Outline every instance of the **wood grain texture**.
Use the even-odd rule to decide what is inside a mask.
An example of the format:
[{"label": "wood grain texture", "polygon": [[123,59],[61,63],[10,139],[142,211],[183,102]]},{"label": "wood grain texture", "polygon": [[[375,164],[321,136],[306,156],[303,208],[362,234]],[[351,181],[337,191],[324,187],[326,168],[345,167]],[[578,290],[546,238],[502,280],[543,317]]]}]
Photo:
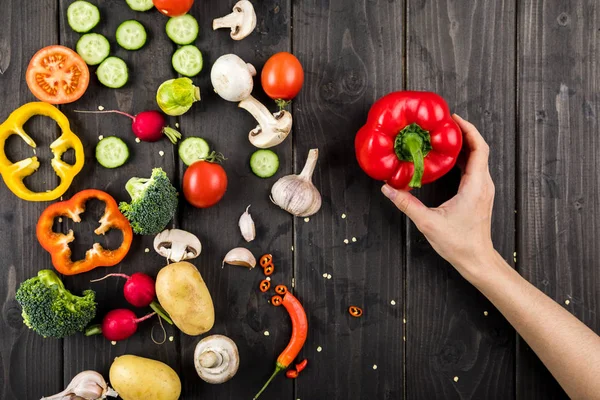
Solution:
[{"label": "wood grain texture", "polygon": [[[295,238],[294,249],[296,290],[307,311],[310,327],[307,343],[300,357],[309,359],[309,367],[296,382],[296,399],[398,399],[403,397],[403,298],[404,242],[402,217],[380,193],[381,183],[371,180],[359,168],[354,153],[354,136],[366,119],[367,112],[374,101],[389,92],[402,89],[403,71],[402,44],[404,2],[317,0],[294,1],[294,25],[293,50],[304,66],[306,79],[303,90],[294,105],[295,128],[294,135],[294,169],[298,174],[305,162],[310,148],[319,148],[320,157],[313,179],[323,198],[322,209],[306,222],[300,218],[295,219]],[[352,318],[347,311],[350,305],[362,307],[365,315],[359,319]]]},{"label": "wood grain texture", "polygon": [[[407,21],[407,54],[408,66],[407,85],[409,89],[434,91],[444,97],[452,110],[475,124],[491,146],[490,166],[491,174],[496,186],[496,198],[493,221],[493,241],[500,253],[511,262],[514,246],[515,171],[512,167],[515,163],[515,34],[515,1],[491,0],[468,3],[448,1],[409,1]],[[444,398],[449,399],[507,399],[514,397],[514,332],[498,311],[448,264],[439,257],[413,225],[409,222],[407,281],[407,398],[414,399]],[[437,182],[415,193],[426,205],[437,206],[453,196],[458,188],[459,174],[457,170]]]},{"label": "wood grain texture", "polygon": [[[183,399],[232,399],[251,398],[261,387],[273,371],[277,357],[287,344],[291,330],[289,320],[284,309],[271,306],[268,301],[274,292],[263,294],[258,289],[260,281],[265,278],[260,267],[250,271],[243,267],[227,265],[222,269],[221,262],[226,253],[233,248],[240,246],[249,248],[257,259],[264,253],[273,253],[276,269],[272,277],[272,285],[285,284],[291,288],[292,268],[292,217],[278,209],[269,200],[270,187],[278,178],[292,172],[292,140],[288,139],[274,149],[280,159],[280,169],[272,179],[261,179],[252,174],[249,165],[250,156],[256,150],[248,140],[248,132],[257,125],[251,115],[214,93],[210,79],[210,66],[223,54],[234,53],[255,66],[259,74],[264,63],[273,53],[290,50],[291,6],[289,1],[266,0],[253,3],[258,18],[256,31],[240,42],[232,41],[229,30],[209,31],[213,19],[230,13],[234,2],[196,1],[190,13],[199,20],[201,32],[196,44],[204,54],[205,68],[194,81],[201,87],[203,100],[180,119],[181,131],[184,136],[199,136],[205,138],[213,150],[223,153],[227,159],[223,164],[228,176],[228,189],[222,201],[209,209],[196,209],[182,199],[179,226],[197,235],[203,243],[203,253],[195,262],[211,293],[215,307],[216,318],[215,327],[207,334],[223,334],[232,338],[237,344],[240,356],[240,368],[233,380],[221,385],[209,385],[199,379],[193,365],[193,351],[200,338],[182,335],[180,346],[182,361]],[[281,373],[260,399],[291,399],[293,395],[293,383]],[[256,240],[247,244],[239,232],[238,220],[248,205],[256,226]],[[276,112],[276,105],[262,93],[259,76],[255,80],[254,95],[272,110]],[[179,175],[182,180],[186,166],[179,160]]]},{"label": "wood grain texture", "polygon": [[[93,2],[100,8],[101,22],[93,31],[105,35],[111,44],[111,55],[122,58],[129,66],[129,81],[122,89],[108,89],[99,83],[95,75],[96,67],[90,67],[92,78],[86,93],[78,102],[61,107],[70,119],[73,129],[83,141],[87,160],[79,178],[74,181],[65,198],[83,189],[94,188],[106,191],[118,201],[131,201],[124,184],[132,177],[150,177],[153,167],[162,167],[177,187],[177,177],[175,173],[175,147],[166,138],[154,143],[137,143],[131,129],[131,120],[124,116],[113,114],[96,115],[75,113],[74,110],[97,110],[100,105],[107,110],[116,109],[135,114],[141,111],[157,109],[155,98],[156,89],[162,81],[175,77],[170,65],[171,54],[174,47],[163,30],[167,19],[154,9],[145,13],[133,12],[124,1],[100,0]],[[174,336],[176,340],[157,345],[152,342],[151,336],[152,326],[159,341],[162,337],[157,318],[141,323],[134,337],[113,345],[102,336],[90,337],[75,335],[64,340],[64,356],[65,360],[64,383],[68,383],[75,374],[86,369],[95,369],[108,379],[108,371],[115,357],[125,354],[132,354],[163,361],[179,372],[178,330],[166,325],[167,336]],[[64,278],[65,285],[76,292],[91,288],[97,292],[98,310],[96,319],[99,323],[107,312],[116,308],[127,308],[132,310],[140,317],[150,312],[150,308],[137,309],[127,303],[123,296],[124,279],[112,278],[96,283],[88,282],[112,272],[131,274],[135,272],[144,272],[154,277],[167,261],[153,251],[153,237],[135,235],[130,251],[122,263],[112,268],[101,268],[85,274]],[[76,237],[73,248],[76,253],[83,256],[96,240],[113,248],[119,247],[122,235],[115,233],[103,238],[93,234],[99,217],[104,213],[104,204],[98,201],[90,204],[81,223],[75,224],[67,220],[63,221],[63,230],[73,229]],[[125,165],[115,170],[105,169],[95,159],[95,148],[100,136],[117,136],[124,140],[130,149],[130,159]],[[119,24],[128,19],[136,19],[144,25],[148,34],[147,44],[139,51],[126,51],[116,43],[115,32]],[[66,10],[71,0],[60,0],[60,43],[74,49],[80,35],[69,28],[66,18]]]},{"label": "wood grain texture", "polygon": [[[2,183],[0,187],[0,236],[3,242],[0,287],[1,318],[0,325],[0,399],[7,400],[36,399],[62,385],[63,357],[61,340],[44,339],[22,324],[21,309],[14,297],[20,282],[36,275],[40,269],[53,268],[50,259],[37,243],[35,236],[35,226],[40,213],[48,203],[29,202],[19,199]],[[0,111],[0,121],[4,121],[12,111],[25,103],[36,100],[26,86],[24,76],[31,57],[41,47],[55,43],[58,36],[58,28],[56,23],[57,3],[53,0],[45,0],[23,3],[19,1],[3,0],[0,16],[0,91],[3,95]],[[25,129],[35,141],[37,145],[36,153],[41,163],[39,170],[25,181],[32,190],[41,191],[54,187],[59,181],[50,165],[52,154],[48,146],[56,138],[59,131],[55,123],[48,118],[34,117],[25,125]],[[7,155],[13,162],[34,156],[33,150],[14,135],[7,143]],[[23,15],[27,15],[29,23],[37,29],[22,29]]]},{"label": "wood grain texture", "polygon": [[[599,207],[598,155],[600,150],[598,116],[600,112],[600,76],[598,72],[600,55],[600,7],[596,1],[577,1],[548,2],[528,0],[519,5],[519,24],[522,28],[519,38],[519,112],[520,180],[519,227],[520,245],[518,253],[518,269],[522,275],[597,332],[600,332],[600,319],[596,311],[600,305],[600,282],[598,240],[600,236]],[[518,342],[517,377],[517,399],[568,398],[523,340]]]}]

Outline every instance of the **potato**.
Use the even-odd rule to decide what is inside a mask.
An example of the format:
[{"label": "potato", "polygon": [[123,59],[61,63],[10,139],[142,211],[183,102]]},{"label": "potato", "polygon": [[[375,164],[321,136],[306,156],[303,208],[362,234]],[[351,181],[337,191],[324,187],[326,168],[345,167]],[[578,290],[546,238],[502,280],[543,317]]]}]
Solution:
[{"label": "potato", "polygon": [[213,327],[215,318],[212,298],[201,275],[195,266],[188,262],[179,262],[168,265],[160,270],[156,279],[156,295],[161,305],[169,314],[175,325],[184,333],[191,336],[195,336],[205,333]]},{"label": "potato", "polygon": [[125,400],[175,400],[179,399],[181,392],[181,382],[176,372],[169,366],[159,361],[132,355],[123,355],[115,359],[110,368],[109,376],[112,387],[119,393],[119,397]]}]

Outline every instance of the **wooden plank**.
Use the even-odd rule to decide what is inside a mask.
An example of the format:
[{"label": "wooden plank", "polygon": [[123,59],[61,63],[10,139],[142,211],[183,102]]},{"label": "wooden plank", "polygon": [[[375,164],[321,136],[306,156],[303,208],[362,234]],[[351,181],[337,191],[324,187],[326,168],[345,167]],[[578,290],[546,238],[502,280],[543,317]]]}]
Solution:
[{"label": "wooden plank", "polygon": [[[257,286],[264,277],[261,267],[249,272],[244,267],[226,266],[221,269],[221,260],[230,249],[240,246],[248,247],[257,258],[268,252],[273,253],[277,267],[272,282],[290,285],[292,274],[292,217],[276,210],[269,200],[269,189],[276,179],[292,171],[292,143],[290,139],[274,149],[280,157],[280,170],[274,178],[263,180],[253,175],[248,165],[250,156],[255,149],[247,139],[249,131],[256,126],[256,122],[249,114],[224,100],[214,93],[210,81],[210,67],[219,56],[229,53],[236,54],[254,65],[259,72],[266,59],[275,52],[290,50],[291,1],[266,0],[261,2],[253,2],[258,20],[255,32],[240,42],[233,41],[226,30],[211,32],[212,18],[223,16],[231,12],[234,1],[215,2],[195,1],[191,13],[198,19],[201,29],[197,44],[205,57],[205,70],[194,80],[202,89],[202,102],[195,105],[180,121],[183,136],[203,136],[214,150],[221,152],[228,158],[223,165],[228,175],[229,183],[227,192],[220,204],[208,209],[197,209],[182,201],[180,227],[197,235],[203,243],[203,253],[194,263],[202,274],[211,293],[215,307],[216,322],[209,334],[223,334],[232,338],[238,346],[241,362],[237,377],[224,385],[209,385],[199,379],[193,367],[193,351],[200,338],[181,335],[180,348],[185,399],[232,399],[249,398],[258,391],[274,369],[277,356],[285,347],[289,339],[290,325],[283,309],[272,307],[268,302],[270,295],[260,293]],[[248,245],[239,234],[238,219],[249,204],[257,229],[257,238]],[[290,380],[280,375],[260,399],[292,399],[293,387]],[[254,95],[275,111],[275,104],[263,95],[260,86],[260,78],[256,78]],[[187,167],[180,162],[179,169],[181,178]]]},{"label": "wooden plank", "polygon": [[[50,394],[56,389],[62,388],[63,357],[61,340],[44,339],[23,325],[20,307],[14,298],[15,292],[21,282],[37,274],[40,269],[53,268],[50,259],[38,244],[35,235],[35,225],[42,210],[46,207],[47,203],[29,202],[16,198],[3,182],[0,186],[0,198],[2,198],[0,236],[4,245],[0,291],[0,307],[2,314],[0,321],[0,398],[10,400],[37,398]],[[36,100],[27,87],[25,81],[25,72],[31,57],[41,47],[56,43],[58,35],[58,28],[56,20],[57,5],[55,0],[44,0],[26,3],[8,0],[2,2],[0,45],[0,90],[4,94],[0,109],[0,121],[4,121],[13,110],[28,102]],[[34,117],[25,127],[37,144],[37,155],[41,163],[39,170],[24,181],[32,190],[41,191],[52,188],[59,181],[49,163],[52,155],[48,146],[57,136],[58,129],[55,123],[48,118]],[[14,135],[7,143],[7,154],[11,160],[16,161],[34,156],[32,149]]]},{"label": "wooden plank", "polygon": [[[299,172],[305,163],[309,148],[319,148],[320,157],[313,180],[323,197],[323,208],[307,222],[299,218],[295,220],[295,262],[296,290],[307,311],[310,329],[307,343],[300,357],[309,359],[309,367],[296,382],[296,398],[305,399],[339,398],[350,399],[398,399],[403,397],[403,315],[404,227],[400,214],[380,192],[381,183],[370,179],[359,169],[354,152],[354,135],[365,121],[370,106],[380,97],[403,87],[403,24],[404,2],[341,1],[302,0],[294,2],[294,25],[293,50],[304,66],[306,78],[302,93],[294,104],[295,129],[294,136],[294,170]],[[354,320],[348,312],[350,304],[364,308],[364,317]]]},{"label": "wooden plank", "polygon": [[[65,198],[83,189],[94,188],[106,191],[118,201],[129,201],[130,198],[124,188],[128,179],[134,176],[149,177],[153,167],[162,167],[176,184],[174,153],[175,148],[166,138],[154,143],[137,143],[131,129],[131,121],[126,117],[114,114],[96,115],[74,113],[73,110],[97,110],[100,105],[107,110],[117,109],[133,114],[146,110],[158,109],[155,100],[156,90],[160,83],[175,76],[169,63],[174,47],[164,32],[164,25],[168,19],[155,10],[144,13],[132,11],[124,1],[99,0],[95,2],[101,11],[101,22],[93,31],[105,35],[111,43],[111,54],[125,60],[130,70],[128,83],[122,89],[110,89],[101,85],[95,76],[95,67],[90,67],[92,78],[87,92],[78,102],[62,107],[71,120],[73,127],[84,143],[86,154],[86,163],[80,177],[74,183]],[[131,338],[113,345],[101,336],[91,338],[78,335],[65,339],[64,352],[65,363],[64,382],[68,383],[75,374],[86,369],[96,370],[108,378],[108,371],[115,357],[125,354],[133,354],[162,361],[179,371],[178,345],[176,340],[157,345],[151,341],[151,328],[159,324],[157,318],[140,325],[137,333]],[[98,322],[109,311],[116,308],[130,308],[139,316],[145,315],[150,309],[135,309],[122,298],[124,279],[112,278],[96,283],[88,282],[112,272],[133,273],[142,271],[154,277],[165,263],[164,259],[154,252],[152,245],[153,237],[136,235],[128,255],[120,265],[110,269],[97,269],[86,274],[65,278],[65,284],[78,292],[90,287],[96,291],[98,303]],[[81,224],[74,224],[68,221],[63,221],[63,229],[74,229],[76,238],[74,251],[82,257],[95,241],[108,244],[110,248],[118,247],[122,237],[118,232],[103,239],[93,234],[98,219],[104,211],[102,202],[91,202]],[[131,157],[125,165],[116,170],[105,169],[95,161],[94,150],[100,135],[107,137],[113,135],[122,138],[128,145]],[[115,31],[119,24],[127,19],[136,19],[144,25],[148,33],[148,40],[145,46],[137,51],[127,51],[119,47],[115,38]],[[66,10],[71,0],[61,0],[59,17],[61,29],[60,39],[62,44],[74,48],[80,35],[71,30],[66,21]],[[175,328],[167,326],[167,336],[179,337]],[[155,328],[157,339],[161,339],[160,328]]]},{"label": "wooden plank", "polygon": [[[474,122],[491,146],[490,168],[496,187],[496,198],[493,221],[493,237],[496,248],[511,262],[514,249],[515,172],[512,167],[515,163],[515,1],[490,0],[474,2],[467,8],[463,3],[448,1],[434,2],[408,1],[408,89],[436,91],[448,101],[451,110]],[[471,399],[506,399],[514,397],[514,331],[498,312],[449,265],[437,255],[413,224],[409,223],[407,282],[407,397],[413,399],[450,398]],[[440,181],[415,193],[429,206],[436,206],[453,196],[458,188],[459,175],[456,171]]]},{"label": "wooden plank", "polygon": [[[596,1],[572,1],[550,2],[528,0],[519,5],[519,103],[520,189],[518,218],[520,243],[518,254],[519,270],[522,275],[597,332],[600,332],[600,317],[596,311],[600,304],[600,276],[598,260],[600,255],[596,242],[600,236],[597,159],[600,148],[598,117],[600,113],[600,77],[598,73],[598,61],[600,57],[600,7]],[[543,399],[568,398],[524,341],[518,342],[517,373],[517,397],[521,399]]]}]

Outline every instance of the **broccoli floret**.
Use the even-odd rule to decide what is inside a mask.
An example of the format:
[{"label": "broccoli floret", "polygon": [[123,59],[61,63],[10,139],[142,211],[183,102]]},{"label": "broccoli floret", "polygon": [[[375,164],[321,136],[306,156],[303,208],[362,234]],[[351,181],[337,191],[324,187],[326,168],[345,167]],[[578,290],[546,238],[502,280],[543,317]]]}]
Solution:
[{"label": "broccoli floret", "polygon": [[173,218],[175,214],[178,202],[178,193],[171,183],[165,172],[160,168],[153,168],[150,179],[133,177],[126,184],[126,189],[132,199],[130,203],[121,202],[119,208],[121,211],[130,222],[133,230],[136,234],[147,235],[156,235],[165,229],[167,225]]},{"label": "broccoli floret", "polygon": [[16,293],[16,299],[22,308],[22,315],[24,324],[43,337],[63,338],[84,330],[91,320],[95,317],[96,311],[95,292],[91,290],[85,290],[82,297],[74,295],[64,287],[63,283],[57,275],[51,270],[40,270],[37,276],[22,282]]}]

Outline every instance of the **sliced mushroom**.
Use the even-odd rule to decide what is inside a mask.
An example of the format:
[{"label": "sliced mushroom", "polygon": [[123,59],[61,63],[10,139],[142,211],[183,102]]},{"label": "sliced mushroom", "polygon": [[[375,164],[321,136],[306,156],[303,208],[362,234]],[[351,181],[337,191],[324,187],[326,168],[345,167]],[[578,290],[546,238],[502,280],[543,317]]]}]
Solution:
[{"label": "sliced mushroom", "polygon": [[258,121],[258,126],[249,132],[249,141],[256,147],[266,149],[277,145],[284,141],[291,131],[293,122],[292,116],[288,111],[284,110],[271,114],[268,109],[253,96],[249,96],[238,104],[238,107],[242,108],[249,112]]},{"label": "sliced mushroom", "polygon": [[193,234],[183,230],[175,229],[167,229],[157,235],[154,240],[154,248],[156,252],[171,261],[178,262],[195,258],[200,255],[202,248],[200,240]]},{"label": "sliced mushroom", "polygon": [[231,38],[235,40],[242,40],[253,32],[256,26],[257,18],[252,4],[247,0],[242,0],[237,2],[233,8],[233,12],[224,17],[213,20],[213,31],[222,28],[231,28]]},{"label": "sliced mushroom", "polygon": [[203,339],[197,344],[194,354],[194,364],[197,372],[201,379],[210,384],[218,384],[223,383],[231,379],[236,374],[239,367],[239,353],[236,344],[228,337],[221,335],[213,335]]}]

